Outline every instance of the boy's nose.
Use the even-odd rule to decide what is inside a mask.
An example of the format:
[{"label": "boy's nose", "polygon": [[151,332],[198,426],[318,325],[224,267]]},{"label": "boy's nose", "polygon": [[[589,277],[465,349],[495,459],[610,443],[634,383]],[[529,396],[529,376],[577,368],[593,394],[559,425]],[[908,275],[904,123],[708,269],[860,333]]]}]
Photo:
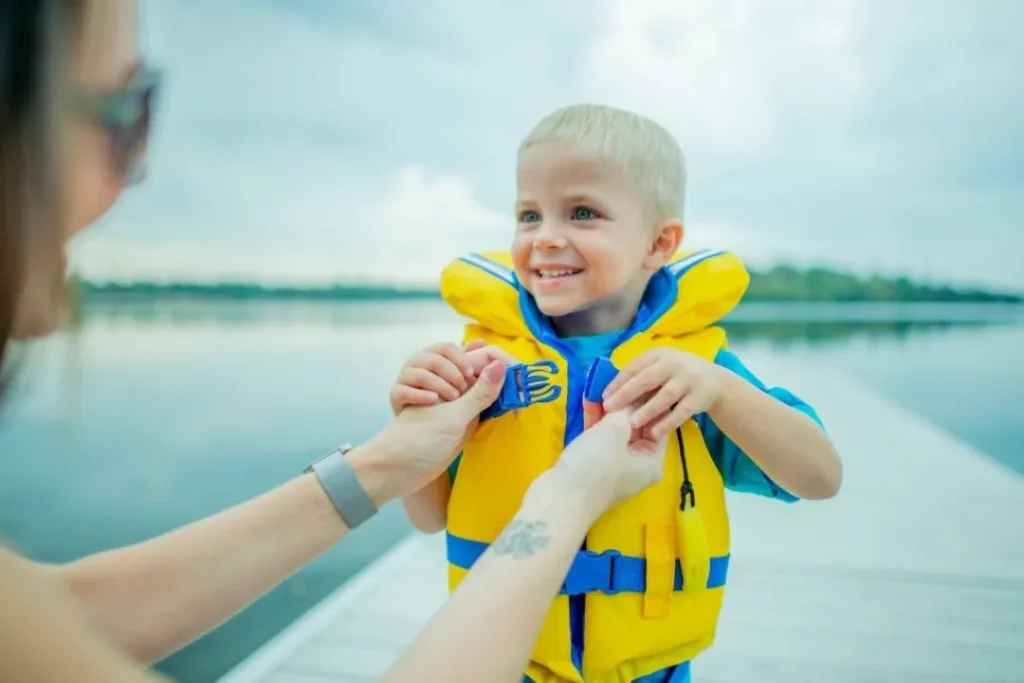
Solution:
[{"label": "boy's nose", "polygon": [[556,227],[544,222],[539,227],[534,236],[534,247],[538,249],[547,251],[555,249],[560,249],[566,247],[566,241],[564,237]]}]

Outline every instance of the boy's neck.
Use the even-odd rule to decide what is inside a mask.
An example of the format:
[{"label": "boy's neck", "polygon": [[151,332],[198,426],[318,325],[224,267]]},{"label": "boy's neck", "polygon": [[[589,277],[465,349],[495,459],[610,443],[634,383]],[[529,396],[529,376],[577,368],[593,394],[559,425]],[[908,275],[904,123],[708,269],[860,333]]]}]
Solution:
[{"label": "boy's neck", "polygon": [[559,337],[563,338],[594,335],[624,330],[632,323],[638,312],[642,291],[640,295],[614,297],[590,307],[561,316],[551,318],[552,326]]}]

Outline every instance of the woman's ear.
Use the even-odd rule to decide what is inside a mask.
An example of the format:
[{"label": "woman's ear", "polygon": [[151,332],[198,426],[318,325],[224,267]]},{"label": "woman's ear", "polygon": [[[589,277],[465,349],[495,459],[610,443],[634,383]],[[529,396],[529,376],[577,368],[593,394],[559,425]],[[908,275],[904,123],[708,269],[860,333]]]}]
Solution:
[{"label": "woman's ear", "polygon": [[654,239],[645,262],[646,266],[653,270],[657,269],[667,264],[678,249],[683,239],[684,229],[682,222],[677,219],[669,219],[662,223],[655,232]]}]

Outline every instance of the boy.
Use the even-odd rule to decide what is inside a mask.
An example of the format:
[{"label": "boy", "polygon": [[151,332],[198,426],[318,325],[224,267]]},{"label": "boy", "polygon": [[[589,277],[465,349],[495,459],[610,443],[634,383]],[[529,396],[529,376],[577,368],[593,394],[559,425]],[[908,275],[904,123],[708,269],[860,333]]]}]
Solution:
[{"label": "boy", "polygon": [[[722,252],[699,252],[680,256],[685,170],[683,155],[670,133],[648,119],[609,106],[578,105],[556,111],[539,123],[520,146],[517,173],[517,227],[510,254],[469,255],[451,264],[442,275],[442,296],[470,320],[465,337],[503,349],[521,364],[511,366],[503,398],[482,415],[480,428],[465,445],[456,470],[403,501],[412,522],[424,532],[446,528],[451,589],[513,515],[529,482],[554,462],[563,447],[604,412],[635,404],[634,427],[667,444],[664,480],[605,514],[590,530],[539,635],[525,679],[536,683],[689,681],[689,661],[713,641],[727,573],[729,540],[725,487],[789,501],[834,496],[841,480],[840,460],[811,408],[786,391],[766,388],[726,347],[725,333],[714,325],[739,302],[750,278],[736,257]],[[456,369],[466,364],[455,346],[411,358],[391,393],[393,408],[457,397],[472,380]]]}]

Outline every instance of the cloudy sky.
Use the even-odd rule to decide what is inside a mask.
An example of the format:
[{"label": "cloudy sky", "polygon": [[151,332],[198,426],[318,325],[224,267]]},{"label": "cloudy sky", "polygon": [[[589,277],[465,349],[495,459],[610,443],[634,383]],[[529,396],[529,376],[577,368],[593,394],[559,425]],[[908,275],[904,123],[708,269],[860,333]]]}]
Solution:
[{"label": "cloudy sky", "polygon": [[441,265],[463,251],[507,246],[513,226],[514,158],[518,139],[545,113],[569,102],[590,101],[626,107],[656,118],[676,134],[688,156],[687,243],[730,248],[755,265],[784,261],[1024,290],[1024,41],[1015,40],[1024,19],[1024,3],[1013,0],[789,1],[719,0],[144,0],[144,42],[149,58],[168,71],[153,145],[151,177],[74,248],[76,268],[90,277],[258,278],[268,280],[387,278],[433,281]]}]

